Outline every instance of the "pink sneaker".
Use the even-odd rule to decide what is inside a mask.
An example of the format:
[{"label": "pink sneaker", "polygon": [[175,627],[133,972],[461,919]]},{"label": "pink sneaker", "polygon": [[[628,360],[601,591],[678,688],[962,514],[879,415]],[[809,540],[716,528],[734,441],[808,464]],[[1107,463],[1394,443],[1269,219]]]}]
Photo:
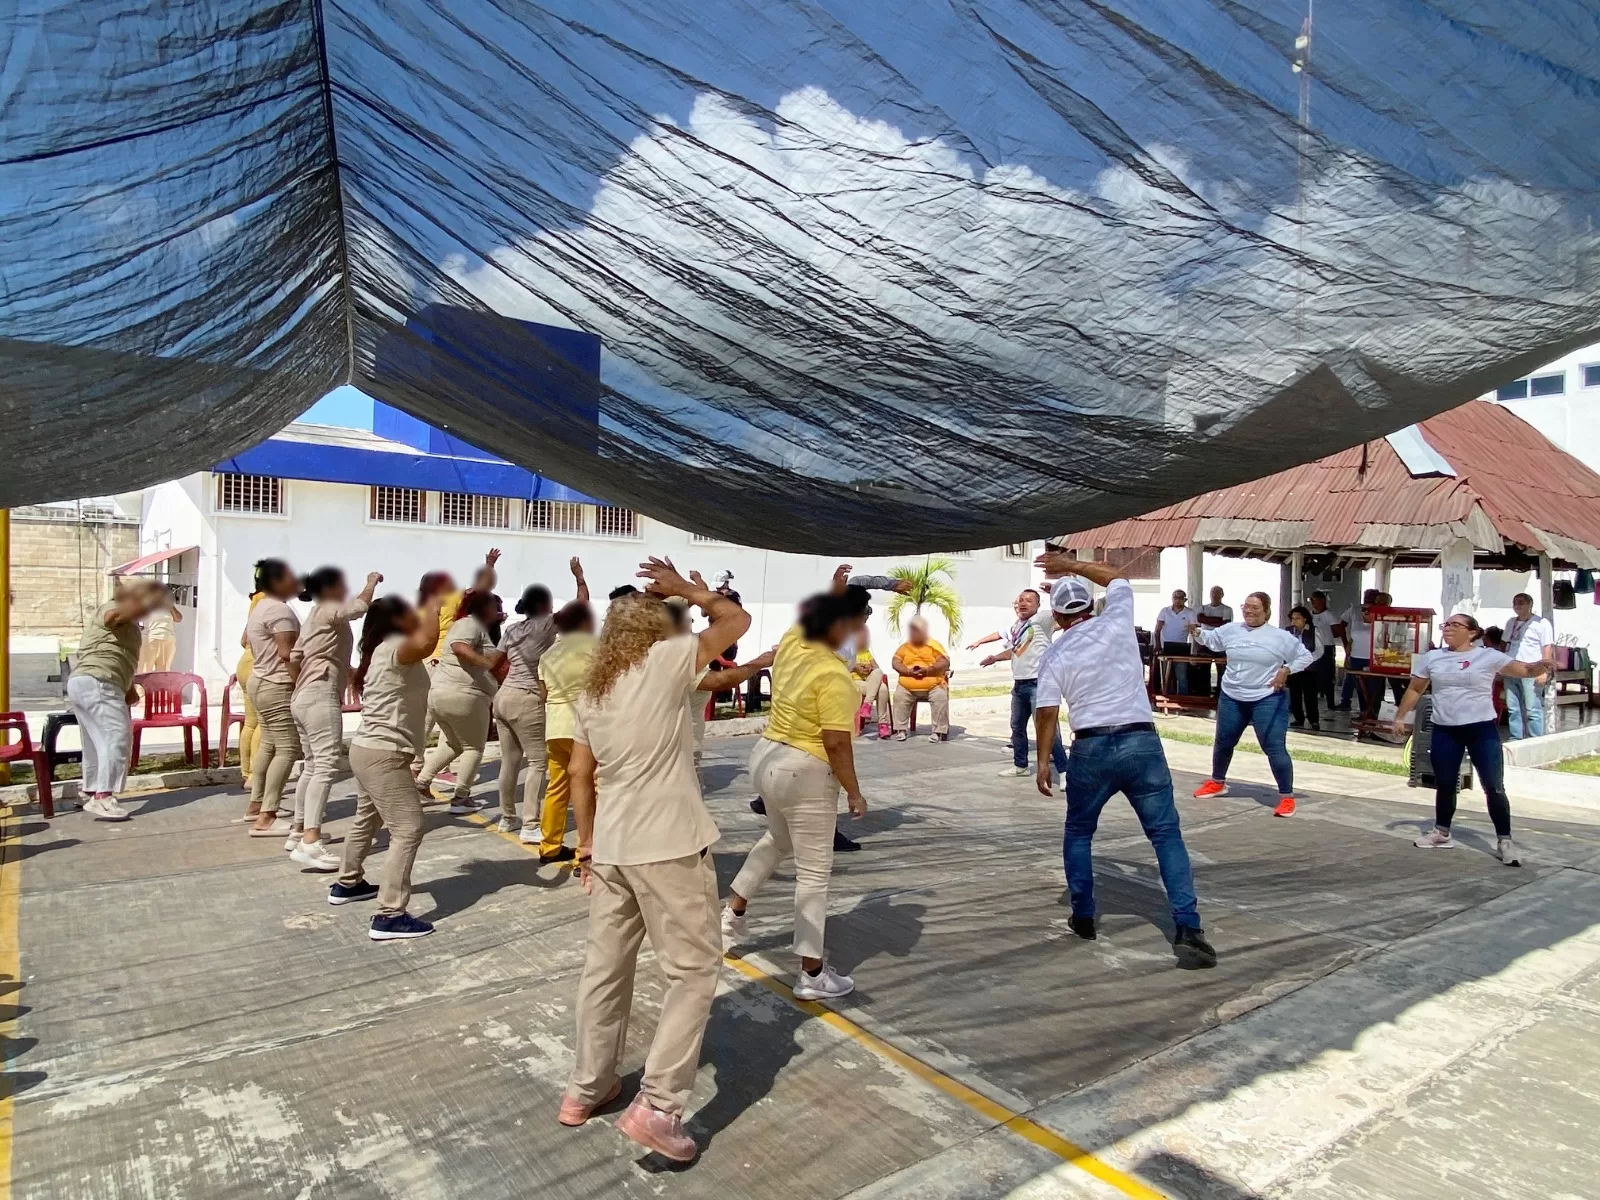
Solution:
[{"label": "pink sneaker", "polygon": [[878,724],[878,736],[879,740],[888,740],[892,734],[892,727],[887,722]]},{"label": "pink sneaker", "polygon": [[621,1081],[617,1080],[605,1097],[591,1106],[569,1095],[563,1095],[558,1112],[558,1122],[569,1127],[579,1127],[586,1123],[596,1110],[604,1107],[612,1102],[621,1094]]},{"label": "pink sneaker", "polygon": [[641,1094],[625,1111],[616,1123],[617,1129],[642,1146],[676,1162],[690,1162],[697,1156],[698,1148],[694,1140],[684,1132],[680,1115],[655,1109]]}]

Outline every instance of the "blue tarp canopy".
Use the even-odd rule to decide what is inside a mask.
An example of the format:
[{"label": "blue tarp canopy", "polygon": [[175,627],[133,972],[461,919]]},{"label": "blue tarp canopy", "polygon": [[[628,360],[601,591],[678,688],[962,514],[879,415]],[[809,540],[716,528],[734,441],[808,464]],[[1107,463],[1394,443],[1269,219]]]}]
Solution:
[{"label": "blue tarp canopy", "polygon": [[1589,0],[1348,0],[1311,9],[1308,0],[451,0],[29,0],[9,6],[0,69],[0,419],[6,432],[0,505],[120,491],[209,466],[262,442],[328,390],[345,382],[530,471],[710,535],[784,549],[857,553],[985,546],[1090,526],[1264,474],[1412,424],[1600,335],[1599,8]]}]

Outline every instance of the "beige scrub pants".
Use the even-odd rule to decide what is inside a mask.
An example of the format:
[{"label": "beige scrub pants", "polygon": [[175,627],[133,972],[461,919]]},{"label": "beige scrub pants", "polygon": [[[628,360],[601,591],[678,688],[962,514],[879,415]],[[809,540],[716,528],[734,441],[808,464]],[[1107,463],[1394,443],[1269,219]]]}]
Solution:
[{"label": "beige scrub pants", "polygon": [[250,806],[258,811],[273,812],[282,807],[284,786],[295,762],[303,755],[299,735],[291,709],[292,689],[291,684],[262,679],[253,673],[247,688],[257,714],[259,732],[252,766]]},{"label": "beige scrub pants", "polygon": [[949,731],[949,693],[947,685],[940,685],[927,690],[911,691],[902,686],[895,689],[893,697],[893,722],[896,732],[908,731],[912,714],[916,703],[924,698],[928,701],[931,708],[932,732],[943,734]]},{"label": "beige scrub pants", "polygon": [[517,815],[516,796],[519,775],[525,764],[528,770],[527,780],[523,790],[522,824],[530,827],[537,822],[540,801],[544,793],[546,776],[545,709],[543,690],[531,691],[507,684],[496,694],[492,708],[499,735],[501,759],[498,785],[501,817],[515,819]]},{"label": "beige scrub pants", "polygon": [[321,828],[328,799],[344,751],[342,706],[337,678],[329,677],[306,684],[295,692],[291,702],[291,711],[306,758],[296,787],[293,825],[297,828]]},{"label": "beige scrub pants", "polygon": [[379,915],[396,915],[406,911],[411,891],[411,873],[424,828],[423,806],[410,770],[415,755],[406,752],[355,745],[350,750],[350,763],[357,783],[358,801],[355,818],[345,841],[339,883],[351,888],[364,881],[363,865],[379,828],[386,826],[391,832],[378,898]]},{"label": "beige scrub pants", "polygon": [[762,738],[752,752],[749,765],[754,789],[765,801],[768,828],[748,856],[732,884],[732,890],[747,901],[752,901],[779,864],[792,854],[795,865],[795,915],[794,952],[802,958],[822,958],[840,785],[827,762],[790,745]]},{"label": "beige scrub pants", "polygon": [[469,797],[481,761],[491,722],[491,697],[474,689],[435,689],[430,690],[430,707],[440,732],[440,743],[427,753],[422,770],[415,780],[415,786],[427,787],[438,773],[455,761],[456,785],[453,794],[458,798]]},{"label": "beige scrub pants", "polygon": [[890,701],[890,690],[883,671],[879,668],[874,670],[865,678],[856,677],[857,687],[864,700],[872,701],[873,709],[873,723],[880,725],[889,723]]},{"label": "beige scrub pants", "polygon": [[646,934],[668,983],[645,1064],[640,1092],[652,1106],[670,1113],[682,1113],[692,1092],[705,1028],[718,981],[722,955],[716,875],[710,853],[703,851],[681,858],[641,865],[593,865],[587,956],[578,991],[576,1060],[567,1095],[589,1106],[602,1101],[618,1077],[627,1036],[639,949]]}]

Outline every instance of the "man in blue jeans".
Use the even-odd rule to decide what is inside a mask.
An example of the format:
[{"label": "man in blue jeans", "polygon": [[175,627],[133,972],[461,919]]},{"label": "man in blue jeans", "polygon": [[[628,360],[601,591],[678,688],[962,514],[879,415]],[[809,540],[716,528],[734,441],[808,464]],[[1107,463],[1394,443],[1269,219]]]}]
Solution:
[{"label": "man in blue jeans", "polygon": [[[1037,560],[1048,578],[1056,579],[1050,594],[1054,622],[1062,631],[1047,650],[1039,666],[1035,720],[1039,760],[1036,784],[1045,796],[1052,794],[1046,750],[1058,735],[1060,706],[1065,701],[1075,742],[1065,775],[1067,806],[1063,853],[1072,911],[1068,926],[1082,939],[1096,939],[1091,846],[1100,814],[1112,795],[1120,791],[1127,797],[1154,849],[1175,926],[1173,945],[1180,968],[1212,968],[1218,959],[1200,924],[1190,862],[1181,834],[1172,781],[1155,727],[1135,630],[1133,591],[1123,572],[1102,563],[1076,561],[1063,552],[1049,550]],[[1093,596],[1085,579],[1106,588],[1103,613],[1092,616]]]},{"label": "man in blue jeans", "polygon": [[[1013,765],[1000,771],[1000,777],[1025,777],[1029,775],[1028,763],[1039,665],[1054,631],[1054,622],[1038,591],[1031,588],[1022,590],[1013,606],[1018,620],[1004,633],[991,633],[969,645],[969,651],[991,642],[1002,641],[1004,649],[981,660],[982,667],[1009,660],[1013,677],[1011,701],[1011,743]],[[1051,761],[1057,774],[1065,774],[1068,754],[1058,733],[1051,748]]]}]

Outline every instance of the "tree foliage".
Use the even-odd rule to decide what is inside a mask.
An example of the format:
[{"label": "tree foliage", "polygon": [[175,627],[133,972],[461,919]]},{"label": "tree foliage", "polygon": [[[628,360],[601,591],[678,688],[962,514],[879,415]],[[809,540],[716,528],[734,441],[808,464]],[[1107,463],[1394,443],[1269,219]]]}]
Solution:
[{"label": "tree foliage", "polygon": [[889,598],[886,609],[887,622],[892,632],[899,636],[908,608],[912,615],[920,614],[925,606],[936,609],[946,621],[952,642],[959,637],[962,626],[961,603],[953,582],[957,569],[955,560],[944,556],[929,556],[920,565],[896,567],[888,572],[893,579],[909,581],[912,585],[910,593],[896,593]]}]

